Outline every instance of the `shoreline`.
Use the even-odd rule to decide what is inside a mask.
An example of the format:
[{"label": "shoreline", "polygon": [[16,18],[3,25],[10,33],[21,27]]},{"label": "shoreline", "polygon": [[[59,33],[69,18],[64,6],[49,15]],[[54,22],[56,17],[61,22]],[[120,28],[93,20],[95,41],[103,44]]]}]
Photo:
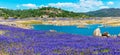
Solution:
[{"label": "shoreline", "polygon": [[60,26],[64,26],[69,25],[67,26],[75,25],[79,28],[87,28],[84,26],[94,24],[99,24],[113,26],[113,27],[120,26],[120,18],[118,19],[108,18],[110,19],[106,18],[103,18],[105,19],[97,20],[93,19],[89,20],[85,19],[87,20],[78,20],[80,19],[76,20],[46,20],[48,21],[40,20],[33,20],[35,19],[29,20],[22,20],[8,21],[4,21],[4,19],[1,23],[0,21],[0,24],[5,25],[16,27],[27,29],[31,29],[32,28],[31,25],[38,25],[36,24],[40,25],[38,24],[47,25],[53,25]]}]

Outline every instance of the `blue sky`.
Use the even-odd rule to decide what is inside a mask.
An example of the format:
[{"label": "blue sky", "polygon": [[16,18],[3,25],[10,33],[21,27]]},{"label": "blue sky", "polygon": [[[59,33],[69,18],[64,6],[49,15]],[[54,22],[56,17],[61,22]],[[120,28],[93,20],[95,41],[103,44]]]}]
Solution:
[{"label": "blue sky", "polygon": [[79,12],[85,12],[97,10],[105,8],[120,8],[120,2],[119,4],[120,0],[0,0],[0,8],[16,9],[31,9],[29,8],[35,9],[39,7],[48,7],[49,6],[59,8],[70,11]]}]

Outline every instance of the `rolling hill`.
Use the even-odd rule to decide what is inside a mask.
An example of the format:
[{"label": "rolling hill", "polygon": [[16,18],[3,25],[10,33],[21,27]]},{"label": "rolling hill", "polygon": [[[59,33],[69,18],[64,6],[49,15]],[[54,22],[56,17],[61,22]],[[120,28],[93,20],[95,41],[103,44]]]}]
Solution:
[{"label": "rolling hill", "polygon": [[60,9],[51,7],[41,7],[43,8],[33,9],[27,9],[19,10],[21,9],[16,10],[12,10],[8,9],[0,8],[0,17],[4,17],[6,19],[9,17],[20,18],[24,18],[35,17],[39,17],[43,18],[45,16],[54,18],[55,17],[61,17],[76,18],[82,18],[97,17],[120,17],[120,9],[118,8],[112,8],[104,9],[93,11],[88,12],[84,13],[77,13],[73,12]]},{"label": "rolling hill", "polygon": [[95,11],[87,12],[86,14],[92,15],[98,17],[120,17],[120,9],[118,8],[111,8],[107,9],[103,9]]},{"label": "rolling hill", "polygon": [[77,13],[64,10],[56,8],[50,7],[43,7],[41,8],[35,9],[31,9],[17,10],[13,10],[0,8],[0,16],[2,16],[6,18],[7,19],[9,17],[22,18],[35,17],[41,17],[45,16],[52,17],[64,17],[77,18],[82,18],[80,17],[85,18],[89,17],[91,16],[84,13]]}]

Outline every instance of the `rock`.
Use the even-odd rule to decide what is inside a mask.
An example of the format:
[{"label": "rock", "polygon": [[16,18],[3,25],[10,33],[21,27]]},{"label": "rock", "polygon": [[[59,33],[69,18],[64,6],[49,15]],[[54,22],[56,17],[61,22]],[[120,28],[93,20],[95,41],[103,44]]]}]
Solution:
[{"label": "rock", "polygon": [[120,38],[120,33],[118,35]]},{"label": "rock", "polygon": [[56,32],[56,30],[48,30],[51,32]]},{"label": "rock", "polygon": [[103,36],[110,37],[110,34],[107,32],[105,32],[101,35]]},{"label": "rock", "polygon": [[100,28],[98,28],[94,30],[94,36],[102,36],[101,33]]}]

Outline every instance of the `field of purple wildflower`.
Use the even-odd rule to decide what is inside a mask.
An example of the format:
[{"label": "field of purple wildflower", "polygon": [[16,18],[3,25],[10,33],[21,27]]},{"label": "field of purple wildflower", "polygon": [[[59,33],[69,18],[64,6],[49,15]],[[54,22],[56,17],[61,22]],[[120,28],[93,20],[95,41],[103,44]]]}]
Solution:
[{"label": "field of purple wildflower", "polygon": [[40,31],[24,29],[12,27],[1,25],[0,26],[0,55],[119,55],[120,53],[120,38],[105,38],[91,37],[76,35],[61,33],[45,31]]}]

